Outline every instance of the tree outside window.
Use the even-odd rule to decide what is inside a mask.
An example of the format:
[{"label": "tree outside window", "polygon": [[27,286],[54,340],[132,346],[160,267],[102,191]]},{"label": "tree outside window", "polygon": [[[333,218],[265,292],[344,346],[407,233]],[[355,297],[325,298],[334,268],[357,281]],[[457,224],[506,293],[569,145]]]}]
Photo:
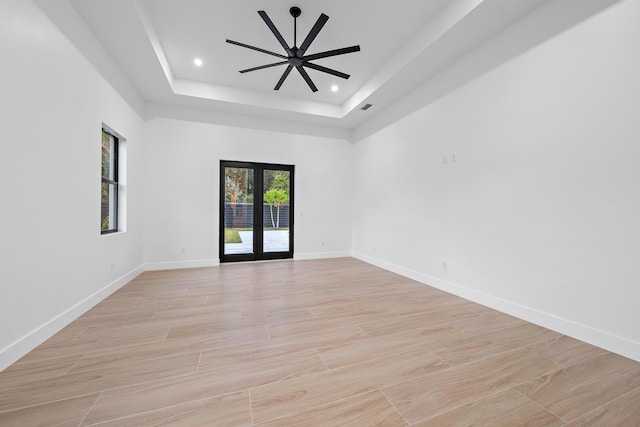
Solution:
[{"label": "tree outside window", "polygon": [[102,178],[101,187],[101,233],[104,234],[118,231],[118,142],[118,138],[102,129],[101,156],[101,174]]}]

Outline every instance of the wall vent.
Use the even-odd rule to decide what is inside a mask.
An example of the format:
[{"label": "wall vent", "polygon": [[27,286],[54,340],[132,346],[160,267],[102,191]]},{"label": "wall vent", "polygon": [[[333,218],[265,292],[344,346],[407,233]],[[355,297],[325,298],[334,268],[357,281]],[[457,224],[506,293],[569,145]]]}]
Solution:
[{"label": "wall vent", "polygon": [[367,103],[366,105],[365,103],[365,105],[361,107],[361,110],[365,111],[369,109],[371,106],[372,108],[372,104]]}]

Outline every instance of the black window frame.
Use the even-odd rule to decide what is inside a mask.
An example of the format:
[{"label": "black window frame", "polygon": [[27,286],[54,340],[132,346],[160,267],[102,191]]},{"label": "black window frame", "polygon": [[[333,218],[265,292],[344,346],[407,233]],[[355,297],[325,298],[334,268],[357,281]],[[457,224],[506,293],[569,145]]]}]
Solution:
[{"label": "black window frame", "polygon": [[[113,163],[114,173],[114,179],[103,176],[104,170],[101,163],[101,184],[100,189],[101,199],[100,229],[102,235],[107,234],[114,233],[119,231],[118,205],[119,199],[119,139],[117,136],[103,128],[102,127],[101,144],[101,150],[102,148],[102,138],[105,133],[108,137],[113,138],[114,146],[111,161]],[[102,226],[103,219],[102,212],[102,184],[107,184],[114,187],[114,218],[113,220],[114,228],[103,229]]]}]

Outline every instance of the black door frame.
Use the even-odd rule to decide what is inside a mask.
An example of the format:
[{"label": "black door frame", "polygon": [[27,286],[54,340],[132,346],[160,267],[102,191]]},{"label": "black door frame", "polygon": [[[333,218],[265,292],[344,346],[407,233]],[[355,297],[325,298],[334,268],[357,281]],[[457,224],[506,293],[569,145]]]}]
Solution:
[{"label": "black door frame", "polygon": [[[295,166],[291,165],[236,161],[220,160],[220,174],[219,223],[219,257],[221,262],[255,261],[293,258],[294,246],[294,187],[295,181],[294,176]],[[225,199],[225,168],[242,168],[253,169],[254,173],[253,192],[253,202],[254,206],[253,213],[253,253],[247,254],[225,254]],[[263,242],[264,225],[263,210],[263,176],[265,170],[280,170],[289,172],[289,251],[283,252],[263,252]]]}]

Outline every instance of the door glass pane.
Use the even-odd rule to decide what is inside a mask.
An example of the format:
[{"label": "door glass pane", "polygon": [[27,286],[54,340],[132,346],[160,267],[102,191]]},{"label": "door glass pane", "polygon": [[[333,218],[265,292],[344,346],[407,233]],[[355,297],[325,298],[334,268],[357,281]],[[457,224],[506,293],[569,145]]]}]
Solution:
[{"label": "door glass pane", "polygon": [[263,252],[285,252],[289,251],[289,218],[290,172],[281,170],[269,170],[265,169],[263,177],[263,224],[264,228],[263,233]]},{"label": "door glass pane", "polygon": [[224,253],[228,255],[231,254],[251,254],[254,252],[253,247],[253,216],[254,178],[253,169],[243,168],[235,168],[225,167],[225,192],[224,225]]}]

